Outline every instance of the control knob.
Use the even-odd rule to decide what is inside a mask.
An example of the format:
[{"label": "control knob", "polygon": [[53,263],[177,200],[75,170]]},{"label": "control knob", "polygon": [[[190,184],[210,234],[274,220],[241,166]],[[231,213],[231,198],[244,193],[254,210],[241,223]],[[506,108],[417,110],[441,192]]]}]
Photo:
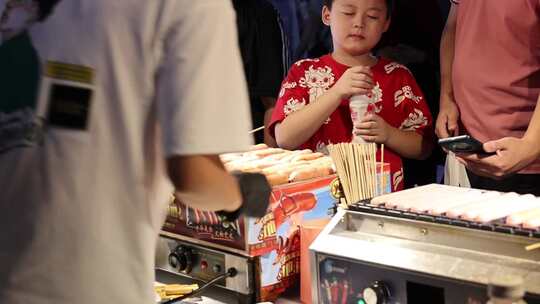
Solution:
[{"label": "control knob", "polygon": [[168,258],[170,266],[179,271],[179,272],[190,273],[192,269],[193,265],[193,259],[191,249],[184,246],[179,245],[170,253]]},{"label": "control knob", "polygon": [[364,289],[362,294],[366,304],[387,304],[389,300],[390,295],[388,289],[384,283],[380,281],[375,281],[372,285]]}]

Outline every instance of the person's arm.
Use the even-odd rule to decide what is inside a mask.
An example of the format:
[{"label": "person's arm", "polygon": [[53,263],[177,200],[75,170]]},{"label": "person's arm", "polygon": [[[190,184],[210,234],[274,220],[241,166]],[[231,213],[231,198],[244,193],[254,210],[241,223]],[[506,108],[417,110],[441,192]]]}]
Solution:
[{"label": "person's arm", "polygon": [[[540,97],[539,95],[535,109],[527,130],[523,138],[523,140],[529,144],[533,153],[533,157],[535,154],[537,159],[540,157],[540,143],[539,145],[540,137]],[[490,148],[489,146],[486,148]]]},{"label": "person's arm", "polygon": [[422,135],[417,133],[413,131],[406,131],[400,130],[396,128],[391,128],[391,134],[386,144],[390,148],[403,157],[413,159],[417,159],[421,160],[425,159],[429,157],[433,148],[433,143],[431,138],[427,138]]},{"label": "person's arm", "polygon": [[163,20],[169,23],[161,39],[163,46],[161,65],[156,74],[156,114],[161,127],[163,147],[169,177],[175,187],[176,196],[185,204],[194,208],[211,211],[233,211],[239,208],[242,203],[239,182],[225,170],[217,155],[221,153],[245,150],[251,143],[251,137],[248,133],[251,128],[248,94],[237,41],[235,15],[230,2],[226,0],[196,0],[188,5],[180,1],[170,3]]},{"label": "person's arm", "polygon": [[272,147],[277,147],[277,143],[274,137],[271,136],[270,132],[269,127],[271,120],[271,119],[276,102],[276,98],[270,97],[261,97],[263,105],[265,109],[264,118],[264,142],[267,146]]},{"label": "person's arm", "polygon": [[454,59],[455,39],[457,20],[457,4],[452,3],[449,15],[443,33],[441,41],[440,50],[441,81],[440,104],[440,111],[436,123],[436,133],[439,138],[446,138],[452,136],[458,135],[459,132],[458,127],[459,111],[454,98],[452,79],[452,68]]},{"label": "person's arm", "polygon": [[195,155],[191,156],[178,156],[167,158],[167,167],[169,176],[175,187],[175,196],[181,201],[195,207],[200,210],[215,211],[221,210],[230,211],[236,210],[241,207],[242,200],[240,190],[236,179],[226,171],[217,155]]},{"label": "person's arm", "polygon": [[296,149],[313,135],[336,109],[341,101],[340,95],[334,90],[330,89],[315,102],[309,104],[301,110],[290,114],[282,123],[278,123],[275,128],[276,140],[279,147],[290,150]]},{"label": "person's arm", "polygon": [[371,77],[371,73],[368,67],[357,66],[348,69],[341,77],[334,86],[327,91],[314,102],[310,103],[302,109],[293,113],[288,116],[280,123],[276,125],[275,130],[276,139],[277,143],[281,148],[293,150],[297,148],[302,144],[309,140],[337,108],[343,99],[346,99],[355,94],[366,94],[370,92],[373,86],[373,81]]}]

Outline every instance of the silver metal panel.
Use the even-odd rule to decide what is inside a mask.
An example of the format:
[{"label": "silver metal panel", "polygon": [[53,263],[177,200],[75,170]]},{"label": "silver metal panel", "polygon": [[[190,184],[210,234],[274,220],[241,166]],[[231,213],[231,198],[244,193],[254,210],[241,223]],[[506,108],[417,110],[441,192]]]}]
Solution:
[{"label": "silver metal panel", "polygon": [[310,257],[309,258],[311,274],[311,295],[312,303],[318,303],[319,295],[319,288],[312,288],[320,286],[319,281],[320,276],[319,273],[318,261],[316,252],[310,250],[309,253]]},{"label": "silver metal panel", "polygon": [[491,277],[506,274],[514,274],[522,276],[525,280],[525,287],[528,292],[540,295],[540,251],[526,251],[524,247],[539,241],[536,239],[443,225],[361,213],[340,211],[332,221],[315,241],[309,249],[313,251],[366,263],[376,264],[382,267],[395,268],[436,276],[474,283],[487,284]]},{"label": "silver metal panel", "polygon": [[540,262],[540,251],[527,251],[524,247],[538,242],[538,239],[527,237],[460,227],[404,219],[380,215],[367,214],[354,212],[347,212],[345,216],[345,223],[338,225],[331,233],[335,235],[346,235],[353,238],[359,237],[363,239],[371,235],[397,239],[393,242],[405,241],[401,246],[414,246],[418,244],[427,245],[427,249],[438,250],[443,250],[458,248],[488,254],[505,256],[537,262]]},{"label": "silver metal panel", "polygon": [[227,254],[225,257],[225,264],[227,268],[234,267],[239,273],[233,278],[226,278],[226,285],[227,289],[233,290],[243,294],[249,294],[254,292],[255,288],[255,281],[249,278],[254,278],[253,269],[254,268],[250,268],[246,258],[242,258],[237,256]]},{"label": "silver metal panel", "polygon": [[206,247],[171,239],[160,237],[158,241],[158,244],[156,252],[155,265],[156,268],[170,273],[184,277],[191,278],[189,274],[180,273],[169,265],[168,260],[168,256],[172,249],[175,248],[179,244],[195,247],[199,247],[209,252],[213,252],[217,255],[222,255],[225,259],[225,270],[231,267],[236,268],[238,273],[234,278],[227,278],[225,288],[246,295],[254,293],[255,288],[254,283],[252,270],[250,267],[250,263],[254,263],[249,258],[232,254],[217,250],[213,250]]}]

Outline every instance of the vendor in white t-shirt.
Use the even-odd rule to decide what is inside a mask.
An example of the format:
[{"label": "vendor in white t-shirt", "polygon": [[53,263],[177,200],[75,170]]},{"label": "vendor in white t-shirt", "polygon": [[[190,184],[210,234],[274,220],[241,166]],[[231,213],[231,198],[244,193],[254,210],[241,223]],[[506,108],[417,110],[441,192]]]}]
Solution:
[{"label": "vendor in white t-shirt", "polygon": [[247,92],[237,42],[234,11],[228,0],[78,0],[60,1],[48,18],[37,24],[40,0],[0,0],[0,136],[0,303],[48,304],[153,303],[154,251],[173,183],[181,200],[200,209],[234,212],[242,205],[241,192],[237,181],[224,170],[216,154],[246,149],[250,143],[250,122]]}]

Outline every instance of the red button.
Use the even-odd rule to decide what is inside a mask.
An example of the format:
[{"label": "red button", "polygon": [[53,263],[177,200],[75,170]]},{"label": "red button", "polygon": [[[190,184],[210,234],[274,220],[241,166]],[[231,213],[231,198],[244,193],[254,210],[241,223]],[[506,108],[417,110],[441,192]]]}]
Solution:
[{"label": "red button", "polygon": [[208,267],[208,265],[206,261],[201,261],[200,266],[201,269],[204,270]]}]

